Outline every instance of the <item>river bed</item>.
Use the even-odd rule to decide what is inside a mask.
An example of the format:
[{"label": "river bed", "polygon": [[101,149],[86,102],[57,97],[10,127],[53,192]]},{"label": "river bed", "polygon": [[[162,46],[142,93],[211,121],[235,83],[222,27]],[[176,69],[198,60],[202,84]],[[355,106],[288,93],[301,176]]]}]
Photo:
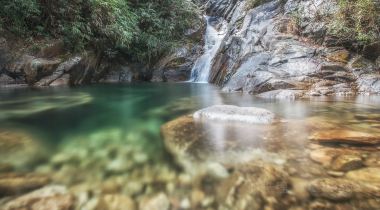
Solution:
[{"label": "river bed", "polygon": [[[15,192],[8,188],[2,188],[1,179],[13,181],[14,173],[20,178],[46,176],[48,181],[30,188],[36,188],[57,185],[67,188],[64,194],[73,196],[72,209],[116,209],[98,206],[102,198],[105,206],[112,206],[106,196],[120,196],[110,200],[130,205],[129,209],[220,209],[319,209],[349,209],[348,206],[359,209],[378,209],[380,192],[376,187],[380,182],[380,175],[369,176],[380,171],[380,149],[377,143],[364,144],[351,141],[353,136],[363,140],[380,139],[380,96],[337,97],[320,97],[298,100],[275,100],[259,98],[248,94],[221,92],[218,87],[207,84],[181,83],[171,84],[147,84],[126,85],[97,85],[73,88],[21,89],[0,89],[0,197],[0,206],[10,209],[8,201],[31,190],[22,188]],[[184,132],[182,141],[199,134],[201,140],[191,149],[186,151],[189,163],[183,163],[176,155],[167,151],[160,129],[163,124],[206,107],[221,104],[264,108],[275,113],[282,123],[271,126],[250,126],[237,129],[214,125]],[[206,163],[207,170],[196,166]],[[325,139],[325,135],[333,136],[331,141]],[[278,193],[264,192],[268,188]],[[201,135],[205,128],[207,137]],[[364,183],[356,186],[358,179]],[[251,184],[257,179],[263,182]],[[346,142],[337,141],[348,137]],[[243,182],[247,189],[241,187]]]}]

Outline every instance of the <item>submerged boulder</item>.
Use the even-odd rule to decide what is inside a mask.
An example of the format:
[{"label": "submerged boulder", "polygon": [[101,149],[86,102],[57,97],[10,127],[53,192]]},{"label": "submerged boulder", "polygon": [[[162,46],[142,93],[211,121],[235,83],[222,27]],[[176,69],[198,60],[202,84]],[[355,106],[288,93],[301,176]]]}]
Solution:
[{"label": "submerged boulder", "polygon": [[193,117],[198,120],[212,120],[224,122],[234,122],[254,124],[269,124],[275,121],[275,114],[265,109],[253,107],[240,107],[229,105],[216,105],[198,111],[194,113]]}]

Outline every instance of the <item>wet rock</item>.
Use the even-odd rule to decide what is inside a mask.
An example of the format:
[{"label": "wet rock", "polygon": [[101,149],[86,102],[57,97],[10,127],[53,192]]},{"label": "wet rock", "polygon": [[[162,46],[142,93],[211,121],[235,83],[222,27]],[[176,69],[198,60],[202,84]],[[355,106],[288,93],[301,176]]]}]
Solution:
[{"label": "wet rock", "polygon": [[336,155],[333,151],[329,150],[330,149],[320,148],[322,149],[318,149],[311,151],[309,155],[310,159],[314,161],[323,165],[324,166],[329,166],[331,162]]},{"label": "wet rock", "polygon": [[279,208],[279,204],[280,200],[283,201],[287,193],[289,182],[288,178],[285,172],[276,167],[268,165],[257,165],[257,163],[249,163],[236,168],[236,170],[232,175],[222,182],[217,190],[218,194],[218,202],[226,209],[237,209],[241,210],[258,209],[262,209],[266,202],[270,206]]},{"label": "wet rock", "polygon": [[361,169],[352,171],[351,171],[346,174],[346,177],[354,181],[358,181],[370,183],[375,183],[379,184],[380,182],[380,168],[376,167],[369,167]]},{"label": "wet rock", "polygon": [[37,189],[42,187],[46,185],[50,182],[50,178],[48,176],[35,174],[23,174],[8,173],[4,174],[0,174],[0,195],[4,196],[5,195],[15,195],[23,193]]},{"label": "wet rock", "polygon": [[292,191],[299,200],[308,200],[309,198],[309,194],[307,190],[307,188],[309,181],[307,180],[302,179],[298,178],[291,178],[291,181]]},{"label": "wet rock", "polygon": [[362,167],[363,166],[363,162],[362,158],[358,155],[351,155],[345,154],[347,155],[341,155],[335,158],[332,163],[330,167],[334,170],[341,171],[349,171],[357,169]]},{"label": "wet rock", "polygon": [[324,178],[320,178],[322,179],[317,179],[313,181],[309,184],[307,188],[309,193],[313,196],[318,198],[322,198],[334,201],[341,201],[348,200],[354,197],[355,196],[355,192],[358,190],[359,186],[353,182],[348,180],[340,179]]},{"label": "wet rock", "polygon": [[257,95],[257,96],[262,98],[279,99],[288,99],[293,100],[299,98],[300,98],[304,95],[304,91],[302,90],[272,90],[274,91],[265,92]]},{"label": "wet rock", "polygon": [[34,210],[70,210],[73,208],[75,201],[74,197],[68,193],[65,187],[59,186],[50,186],[43,188],[24,195],[11,200],[4,205],[2,210],[19,210],[23,209]]},{"label": "wet rock", "polygon": [[275,114],[267,110],[261,108],[249,107],[240,107],[228,105],[218,105],[210,107],[198,111],[193,114],[194,119],[205,121],[212,120],[226,122],[237,122],[255,124],[255,123],[264,124],[269,124],[275,121]]},{"label": "wet rock", "polygon": [[106,195],[101,197],[98,202],[97,205],[94,210],[137,210],[136,205],[132,198],[131,198],[127,196],[116,194],[112,195]]},{"label": "wet rock", "polygon": [[319,131],[312,134],[309,138],[310,140],[319,142],[320,143],[343,143],[355,145],[375,145],[380,143],[380,136],[377,135],[373,133],[369,133],[356,131],[348,130],[327,130],[325,131]]},{"label": "wet rock", "polygon": [[170,206],[170,202],[168,198],[165,193],[161,193],[159,194],[154,196],[150,198],[146,198],[141,201],[139,205],[139,209],[142,210],[169,210]]}]

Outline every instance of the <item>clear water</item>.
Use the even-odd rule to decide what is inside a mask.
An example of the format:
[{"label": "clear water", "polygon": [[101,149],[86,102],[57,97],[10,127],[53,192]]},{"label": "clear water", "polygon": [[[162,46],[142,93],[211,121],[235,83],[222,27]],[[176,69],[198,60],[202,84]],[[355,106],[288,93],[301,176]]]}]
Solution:
[{"label": "clear water", "polygon": [[[248,94],[220,92],[219,88],[208,84],[190,83],[164,84],[153,84],[147,83],[128,85],[97,85],[74,88],[20,89],[0,89],[0,132],[9,132],[31,136],[32,142],[26,150],[10,147],[6,148],[7,143],[0,142],[0,166],[5,163],[14,165],[16,171],[47,173],[52,174],[54,182],[72,187],[82,183],[89,183],[87,187],[96,191],[100,189],[99,185],[115,178],[124,177],[128,183],[142,183],[146,187],[137,192],[129,192],[129,187],[123,182],[121,191],[125,194],[136,196],[141,194],[165,191],[170,196],[183,198],[190,193],[193,184],[183,185],[183,177],[187,174],[173,162],[174,158],[165,149],[159,129],[163,124],[180,116],[192,113],[197,110],[215,104],[228,104],[242,106],[255,106],[270,110],[289,123],[287,127],[281,127],[280,132],[270,132],[275,142],[257,146],[272,153],[281,153],[281,157],[290,159],[299,152],[302,158],[307,158],[306,151],[307,137],[310,133],[304,126],[304,120],[315,117],[328,118],[327,122],[334,122],[336,127],[375,134],[380,134],[380,96],[363,96],[347,98],[341,97],[323,97],[294,101],[287,101],[260,99]],[[210,144],[206,143],[195,151],[199,153],[218,150],[218,155],[236,155],[224,147],[218,148],[225,138]],[[247,137],[254,137],[260,133],[251,128],[248,136],[243,127],[239,135],[234,135],[234,139],[242,137],[235,148],[244,149]],[[295,161],[293,167],[303,172],[308,167],[315,167],[310,162],[299,164]],[[227,136],[217,125],[211,128],[211,138],[220,137],[222,131]],[[174,186],[178,180],[182,179],[179,193]],[[377,146],[372,149],[379,155]],[[37,154],[42,156],[32,161]],[[35,146],[37,151],[32,151]],[[158,184],[154,180],[160,180]]]}]

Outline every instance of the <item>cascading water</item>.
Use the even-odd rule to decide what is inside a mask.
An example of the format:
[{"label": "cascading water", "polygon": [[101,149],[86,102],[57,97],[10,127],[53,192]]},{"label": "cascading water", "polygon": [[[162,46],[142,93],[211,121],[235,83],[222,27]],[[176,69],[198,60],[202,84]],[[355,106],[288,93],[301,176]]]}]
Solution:
[{"label": "cascading water", "polygon": [[205,17],[207,25],[205,37],[205,41],[204,52],[202,56],[198,58],[192,70],[191,75],[190,82],[207,83],[210,73],[213,58],[215,57],[225,35],[226,26],[225,26],[224,22],[219,31],[216,28],[214,23],[217,21],[217,18],[207,16]]}]

